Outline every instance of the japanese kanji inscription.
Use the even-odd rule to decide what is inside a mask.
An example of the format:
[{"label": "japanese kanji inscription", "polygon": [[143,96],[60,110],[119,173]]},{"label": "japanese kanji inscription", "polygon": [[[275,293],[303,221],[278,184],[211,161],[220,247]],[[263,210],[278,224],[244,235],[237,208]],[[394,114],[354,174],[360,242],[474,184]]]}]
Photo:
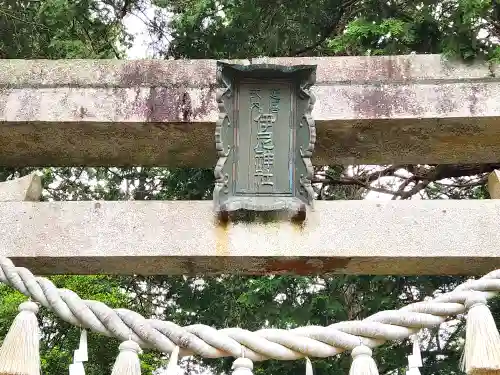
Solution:
[{"label": "japanese kanji inscription", "polygon": [[314,195],[311,183],[313,168],[310,160],[314,147],[316,135],[314,121],[311,114],[315,99],[309,88],[314,84],[316,67],[312,66],[244,65],[238,65],[219,62],[217,66],[217,77],[220,88],[217,97],[219,112],[215,136],[217,153],[219,157],[215,170],[216,181],[213,195],[216,212],[222,217],[227,217],[231,212],[240,211],[267,212],[271,211],[290,212],[293,218],[301,220],[305,219],[307,206],[312,207]]}]

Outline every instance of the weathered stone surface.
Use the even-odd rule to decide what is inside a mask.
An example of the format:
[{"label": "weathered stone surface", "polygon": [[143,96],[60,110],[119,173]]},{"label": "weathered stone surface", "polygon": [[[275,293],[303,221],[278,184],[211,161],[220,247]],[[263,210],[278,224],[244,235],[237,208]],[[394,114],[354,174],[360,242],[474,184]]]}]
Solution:
[{"label": "weathered stone surface", "polygon": [[[190,87],[211,86],[215,85],[216,66],[214,60],[83,60],[79,59],[63,60],[21,60],[9,59],[0,62],[0,86],[4,87],[31,88],[54,87],[120,87],[124,88],[137,87]],[[244,65],[249,64],[248,60],[234,60],[235,63]]]},{"label": "weathered stone surface", "polygon": [[[215,60],[165,61],[70,60],[66,61],[20,60],[0,60],[0,159],[3,165],[15,166],[38,165],[148,165],[213,167],[215,161],[214,130],[217,111],[215,96]],[[355,163],[446,163],[497,162],[500,139],[500,78],[496,77],[497,67],[486,64],[467,65],[443,60],[439,55],[409,55],[384,57],[289,58],[255,59],[238,63],[318,64],[316,85],[312,88],[317,98],[313,113],[317,126],[317,143],[313,160],[314,164]]]},{"label": "weathered stone surface", "polygon": [[24,201],[39,201],[42,195],[42,185],[41,178],[36,173],[32,173],[23,177],[3,182],[0,182],[0,202],[6,202],[11,201],[15,202]]},{"label": "weathered stone surface", "polygon": [[495,170],[489,174],[487,184],[487,188],[490,195],[491,199],[500,199],[500,170]]},{"label": "weathered stone surface", "polygon": [[[0,61],[0,86],[5,87],[136,87],[168,87],[173,86],[184,87],[215,86],[216,65],[214,60],[82,60],[78,59],[64,60],[20,60],[10,59]],[[402,81],[484,79],[498,73],[497,68],[486,63],[464,64],[460,62],[447,60],[439,55],[402,55],[396,56],[317,57],[255,58],[251,60],[231,60],[230,62],[244,65],[264,63],[286,65],[317,64],[317,84],[340,83],[371,83],[385,81],[400,82]]]},{"label": "weathered stone surface", "polygon": [[284,65],[317,64],[317,70],[319,83],[330,83],[334,82],[350,84],[355,83],[366,83],[370,84],[389,81],[393,83],[398,82],[444,80],[482,79],[493,76],[495,67],[483,62],[477,62],[473,64],[465,64],[461,62],[447,59],[440,55],[397,55],[395,56],[369,56],[331,57],[310,57],[258,58],[250,60],[252,64],[259,64],[263,63]]},{"label": "weathered stone surface", "polygon": [[25,266],[39,274],[75,273],[84,274],[102,273],[123,274],[211,274],[223,272],[255,274],[292,272],[296,274],[335,273],[364,274],[403,274],[472,275],[483,274],[500,267],[498,219],[500,214],[500,202],[496,200],[464,201],[443,200],[439,201],[394,201],[382,202],[356,201],[316,202],[316,210],[308,214],[304,228],[288,223],[230,225],[226,228],[215,226],[212,214],[212,203],[207,201],[145,202],[0,202],[0,255],[11,257],[18,266]]}]

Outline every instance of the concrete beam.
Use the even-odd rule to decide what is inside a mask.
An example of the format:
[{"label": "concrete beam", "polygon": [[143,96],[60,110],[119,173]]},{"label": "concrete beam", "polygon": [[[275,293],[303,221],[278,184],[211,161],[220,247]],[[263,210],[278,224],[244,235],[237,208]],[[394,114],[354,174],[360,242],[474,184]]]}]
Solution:
[{"label": "concrete beam", "polygon": [[500,200],[391,201],[387,202],[349,201],[317,202],[316,210],[309,214],[305,226],[301,228],[289,223],[257,224],[232,224],[225,228],[217,227],[213,221],[211,201],[89,202],[0,202],[0,255],[12,258],[18,266],[25,266],[38,274],[206,274],[229,273],[259,274],[272,273],[318,274],[337,273],[347,274],[454,275],[474,275],[483,274],[500,267],[498,220],[500,216]]},{"label": "concrete beam", "polygon": [[31,173],[31,174],[11,180],[0,182],[0,202],[6,202],[11,201],[15,202],[22,201],[39,201],[42,195],[43,188],[42,184],[41,177],[35,173]]},{"label": "concrete beam", "polygon": [[491,199],[500,199],[500,170],[495,170],[489,174],[487,184],[487,188]]},{"label": "concrete beam", "polygon": [[[6,166],[89,165],[139,165],[213,167],[215,162],[214,123],[217,116],[215,97],[215,60],[169,61],[69,60],[65,61],[21,60],[0,60],[0,161]],[[257,59],[238,63],[318,64],[317,83],[314,89],[317,99],[313,114],[317,124],[317,146],[313,162],[318,165],[341,163],[447,163],[498,162],[498,146],[500,142],[500,80],[498,67],[486,64],[466,65],[443,60],[439,55],[408,55],[384,57],[340,57]]]}]

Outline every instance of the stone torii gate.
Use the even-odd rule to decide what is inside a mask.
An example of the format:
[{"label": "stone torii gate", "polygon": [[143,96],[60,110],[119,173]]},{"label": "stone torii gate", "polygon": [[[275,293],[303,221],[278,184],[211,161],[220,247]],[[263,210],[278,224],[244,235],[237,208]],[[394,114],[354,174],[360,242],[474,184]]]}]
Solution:
[{"label": "stone torii gate", "polygon": [[[456,201],[318,202],[302,229],[290,223],[242,223],[221,227],[214,222],[212,202],[35,202],[41,188],[35,176],[30,176],[0,189],[0,280],[21,291],[72,324],[170,353],[181,346],[181,354],[199,354],[207,357],[240,356],[243,351],[247,360],[326,357],[351,349],[355,358],[386,341],[412,336],[422,328],[439,326],[448,317],[468,311],[476,325],[493,318],[470,313],[500,290],[500,264],[498,220],[500,205],[498,200]],[[213,167],[216,162],[214,136],[217,115],[215,61],[29,61],[1,60],[0,65],[0,160],[7,166],[131,165]],[[388,57],[285,58],[236,61],[240,64],[317,65],[317,78],[312,90],[317,100],[312,113],[318,132],[313,164],[353,163],[485,163],[498,161],[500,102],[499,68],[491,64],[466,65],[445,61],[437,55]],[[9,260],[38,274],[91,274],[98,273],[181,274],[233,272],[252,274],[292,272],[303,274],[322,273],[487,275],[430,301],[410,305],[398,311],[381,312],[363,321],[337,323],[328,327],[301,327],[290,331],[269,329],[252,333],[235,327],[219,330],[204,326],[180,327],[173,323],[146,319],[126,309],[113,310],[94,301],[83,301],[69,291],[58,290],[47,279],[34,277],[28,270],[17,267]],[[467,372],[475,368],[500,369],[500,365],[483,360],[482,365],[468,365]],[[491,190],[496,189],[498,173],[490,178]],[[236,363],[236,369],[252,367],[244,360]],[[466,347],[469,359],[483,357]],[[498,338],[472,341],[500,343]]]},{"label": "stone torii gate", "polygon": [[[380,202],[354,201],[316,202],[316,211],[308,216],[310,222],[300,231],[288,223],[268,225],[235,225],[222,230],[213,224],[212,202],[193,201],[133,202],[64,202],[44,203],[0,202],[0,254],[40,274],[71,273],[76,274],[111,273],[172,274],[233,272],[258,273],[291,271],[298,273],[330,272],[372,274],[481,274],[500,267],[497,248],[500,238],[496,218],[500,205],[494,201],[448,201],[402,201]],[[0,60],[0,159],[5,166],[125,166],[129,165],[214,167],[216,160],[214,133],[218,112],[216,100],[216,62],[208,60],[180,61],[154,61],[84,60],[50,61]],[[286,65],[317,64],[316,83],[311,89],[317,98],[312,115],[316,123],[317,139],[312,161],[315,165],[378,163],[482,163],[498,161],[500,97],[499,67],[487,64],[466,65],[445,61],[439,55],[410,55],[386,57],[278,58],[237,61],[242,64],[272,63]]]}]

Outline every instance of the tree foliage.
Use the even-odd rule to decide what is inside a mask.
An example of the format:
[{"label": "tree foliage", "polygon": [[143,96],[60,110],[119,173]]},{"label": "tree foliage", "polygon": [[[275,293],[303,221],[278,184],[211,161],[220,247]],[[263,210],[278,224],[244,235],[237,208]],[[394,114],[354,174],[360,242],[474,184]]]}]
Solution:
[{"label": "tree foliage", "polygon": [[[320,56],[441,53],[465,59],[499,57],[500,7],[497,2],[480,0],[401,1],[363,0],[275,0],[155,0],[156,7],[172,12],[170,23],[158,12],[151,18],[143,18],[148,4],[143,0],[0,0],[0,58],[122,58],[132,39],[123,26],[125,17],[136,15],[145,20],[156,45],[157,56],[169,58],[244,58],[260,56]],[[463,279],[455,277],[349,276],[344,275],[315,277],[277,276],[247,277],[225,275],[216,278],[168,277],[57,276],[51,278],[58,286],[72,289],[83,298],[100,300],[113,307],[131,308],[146,316],[172,320],[179,324],[203,323],[218,327],[239,326],[254,330],[264,327],[291,327],[310,324],[325,325],[348,319],[361,319],[380,310],[397,308],[435,293],[450,290]],[[484,187],[486,174],[499,164],[478,165],[318,166],[315,179],[318,199],[364,199],[368,191],[391,194],[396,199],[408,199],[420,195],[426,199],[480,199],[488,197]],[[128,200],[209,199],[213,185],[212,170],[184,168],[47,168],[39,169],[44,181],[44,200]],[[43,310],[43,373],[58,374],[67,372],[80,332]],[[463,321],[459,320],[448,337],[435,330],[427,331],[423,374],[454,374],[458,372],[459,340],[463,335]],[[117,353],[118,341],[92,334],[89,338],[90,361],[86,367],[86,374],[93,375],[108,373]],[[381,374],[403,373],[409,348],[408,342],[388,343],[375,352]],[[0,337],[4,336],[24,296],[0,285]],[[350,361],[347,355],[313,362],[317,374],[347,373]],[[304,370],[302,361],[285,362],[268,361],[256,366],[256,374],[279,372],[289,374]],[[191,359],[183,365],[195,372],[196,365],[208,366],[216,372],[228,371],[232,359],[210,360]],[[147,351],[143,356],[143,374],[149,374],[165,360],[159,353]],[[2,168],[0,172],[1,181],[31,172],[32,168]],[[492,306],[497,322],[500,315],[500,301],[494,300]],[[167,37],[172,40],[167,49],[158,41]]]},{"label": "tree foliage", "polygon": [[363,0],[320,0],[314,1],[300,0],[282,1],[251,0],[245,1],[223,0],[157,0],[156,4],[167,8],[175,14],[171,25],[173,41],[165,55],[180,58],[245,58],[253,56],[308,56],[427,53],[445,53],[469,59],[479,56],[495,57],[499,54],[498,41],[500,34],[500,5],[496,1],[478,0],[405,1]]}]

